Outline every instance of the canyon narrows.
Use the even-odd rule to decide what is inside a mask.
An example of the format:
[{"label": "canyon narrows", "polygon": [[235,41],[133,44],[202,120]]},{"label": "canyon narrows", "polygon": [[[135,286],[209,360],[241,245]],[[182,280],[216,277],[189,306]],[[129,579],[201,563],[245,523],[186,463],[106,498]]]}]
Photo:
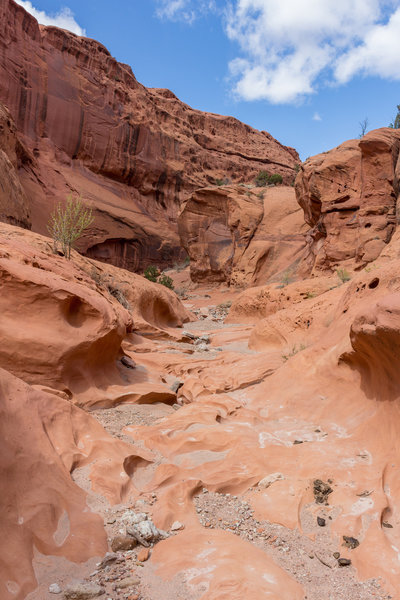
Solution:
[{"label": "canyon narrows", "polygon": [[[168,90],[144,88],[126,65],[117,62],[100,43],[53,27],[44,27],[12,0],[0,0],[0,297],[1,522],[0,600],[83,600],[96,597],[115,600],[344,600],[399,599],[400,505],[400,372],[400,231],[398,225],[400,130],[382,128],[301,163],[296,151],[230,117],[193,110]],[[48,213],[70,193],[81,196],[94,217],[68,261],[47,236]],[[174,290],[141,276],[148,266],[158,266],[171,280]],[[282,184],[257,187],[254,179],[263,171],[282,176]]]}]

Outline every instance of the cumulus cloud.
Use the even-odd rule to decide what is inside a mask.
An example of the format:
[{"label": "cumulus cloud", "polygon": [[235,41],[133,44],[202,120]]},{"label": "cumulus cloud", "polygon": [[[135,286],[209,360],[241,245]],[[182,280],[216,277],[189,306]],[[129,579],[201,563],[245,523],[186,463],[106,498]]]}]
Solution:
[{"label": "cumulus cloud", "polygon": [[77,23],[71,10],[67,7],[62,8],[59,12],[52,14],[48,14],[45,12],[35,8],[30,1],[24,0],[14,0],[28,12],[36,18],[40,24],[56,26],[70,31],[80,36],[86,36],[86,31]]},{"label": "cumulus cloud", "polygon": [[315,112],[312,118],[312,120],[317,121],[322,121],[322,119],[319,113],[317,112]]},{"label": "cumulus cloud", "polygon": [[190,24],[194,22],[199,16],[205,14],[206,12],[215,10],[216,8],[215,0],[157,0],[158,8],[156,11],[157,17],[164,18],[174,21],[183,21]]},{"label": "cumulus cloud", "polygon": [[230,63],[230,70],[234,83],[234,90],[239,97],[246,100],[266,99],[272,103],[286,103],[299,102],[307,95],[314,93],[320,85],[346,82],[356,75],[377,75],[388,78],[400,79],[400,13],[399,0],[315,0],[236,0],[229,4],[226,14],[226,30],[228,37],[239,45],[241,55]]}]

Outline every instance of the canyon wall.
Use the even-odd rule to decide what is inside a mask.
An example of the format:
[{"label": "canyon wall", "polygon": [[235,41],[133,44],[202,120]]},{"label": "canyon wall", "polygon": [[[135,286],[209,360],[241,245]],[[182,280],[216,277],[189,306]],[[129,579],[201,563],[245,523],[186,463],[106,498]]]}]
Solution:
[{"label": "canyon wall", "polygon": [[296,179],[295,187],[297,199],[304,212],[306,222],[311,228],[308,235],[308,246],[309,250],[308,265],[310,269],[330,270],[341,264],[347,264],[352,268],[360,269],[370,262],[376,260],[390,240],[397,226],[400,164],[399,156],[400,146],[400,130],[383,128],[370,132],[359,140],[350,140],[331,150],[311,158],[304,163]]},{"label": "canyon wall", "polygon": [[29,200],[30,217],[33,230],[45,234],[49,211],[70,193],[81,195],[95,212],[95,222],[80,243],[79,249],[90,256],[132,270],[139,270],[151,263],[165,266],[183,257],[177,232],[176,218],[182,202],[197,188],[210,184],[216,180],[251,181],[260,170],[281,174],[287,184],[293,180],[295,166],[299,161],[296,151],[283,146],[268,133],[255,130],[233,118],[198,111],[181,102],[171,91],[163,89],[147,89],[136,80],[130,67],[116,61],[100,43],[57,28],[40,26],[34,18],[12,0],[0,0],[0,100],[9,110],[21,141],[28,149],[30,163],[19,161],[19,176],[22,187]]}]

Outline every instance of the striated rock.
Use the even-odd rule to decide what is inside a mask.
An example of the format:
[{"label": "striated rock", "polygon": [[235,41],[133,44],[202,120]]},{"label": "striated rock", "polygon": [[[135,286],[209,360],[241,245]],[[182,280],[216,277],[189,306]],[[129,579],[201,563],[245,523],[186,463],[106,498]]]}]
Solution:
[{"label": "striated rock", "polygon": [[94,209],[95,223],[80,242],[79,249],[91,257],[134,271],[141,270],[150,263],[163,267],[183,257],[177,234],[176,217],[182,202],[195,189],[226,178],[236,181],[251,181],[261,169],[281,174],[287,184],[293,180],[295,166],[299,161],[296,151],[281,145],[266,132],[260,132],[232,118],[194,110],[166,89],[147,89],[137,82],[129,66],[117,62],[101,43],[54,27],[39,26],[35,19],[12,0],[0,0],[0,38],[3,42],[0,60],[0,101],[7,105],[20,133],[34,158],[32,165],[20,171],[21,183],[30,201],[33,230],[46,234],[46,221],[54,203],[73,191],[81,194]]},{"label": "striated rock", "polygon": [[289,268],[294,272],[300,260],[305,243],[304,233],[305,229],[303,216],[295,200],[294,189],[285,186],[265,189],[255,188],[250,189],[240,186],[227,186],[218,188],[205,188],[196,191],[185,204],[178,220],[179,232],[182,244],[190,256],[190,269],[192,281],[225,282],[231,285],[252,285],[265,282],[274,275]]},{"label": "striated rock", "polygon": [[330,151],[308,159],[302,166],[301,172],[297,176],[295,185],[297,200],[304,211],[305,219],[311,228],[308,238],[309,255],[308,260],[309,269],[331,269],[346,260],[360,268],[377,258],[391,238],[397,223],[397,202],[399,191],[400,164],[399,160],[400,138],[400,130],[383,128],[369,133],[359,140],[350,140]]},{"label": "striated rock", "polygon": [[16,128],[9,111],[0,103],[0,221],[27,228],[31,227],[29,202],[21,184],[18,173],[18,169],[23,163],[28,161],[27,153],[17,136]]}]

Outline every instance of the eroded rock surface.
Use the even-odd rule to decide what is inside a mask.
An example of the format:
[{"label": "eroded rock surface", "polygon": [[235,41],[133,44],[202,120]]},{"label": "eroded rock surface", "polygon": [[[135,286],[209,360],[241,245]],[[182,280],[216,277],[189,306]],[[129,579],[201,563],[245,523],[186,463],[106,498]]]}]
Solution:
[{"label": "eroded rock surface", "polygon": [[191,278],[196,282],[223,282],[235,286],[255,285],[263,283],[280,272],[282,277],[286,270],[295,271],[303,255],[305,244],[305,226],[302,212],[297,205],[293,188],[284,186],[278,187],[259,188],[242,186],[226,186],[218,188],[212,187],[197,190],[185,204],[178,220],[181,243],[188,253],[190,258]]},{"label": "eroded rock surface", "polygon": [[360,268],[376,259],[390,240],[397,225],[397,203],[399,191],[399,168],[400,131],[394,129],[384,128],[370,132],[361,139],[348,141],[334,149],[311,158],[306,161],[297,177],[295,186],[297,199],[304,212],[306,222],[311,228],[308,241],[310,253],[308,264],[310,269],[331,269],[346,261]]},{"label": "eroded rock surface", "polygon": [[136,80],[129,66],[117,62],[100,43],[54,27],[40,27],[35,19],[12,0],[0,0],[0,37],[3,41],[0,63],[0,101],[6,105],[32,154],[32,164],[20,172],[21,183],[29,200],[33,230],[45,234],[48,215],[56,201],[63,200],[71,192],[82,195],[86,202],[93,207],[96,219],[94,225],[80,243],[79,249],[91,257],[134,271],[143,270],[148,264],[169,265],[183,256],[177,233],[176,218],[182,201],[195,189],[214,182],[216,178],[249,181],[262,169],[280,173],[288,184],[292,181],[298,156],[295,150],[283,146],[267,133],[257,131],[233,118],[193,110],[166,89],[147,89]]}]

